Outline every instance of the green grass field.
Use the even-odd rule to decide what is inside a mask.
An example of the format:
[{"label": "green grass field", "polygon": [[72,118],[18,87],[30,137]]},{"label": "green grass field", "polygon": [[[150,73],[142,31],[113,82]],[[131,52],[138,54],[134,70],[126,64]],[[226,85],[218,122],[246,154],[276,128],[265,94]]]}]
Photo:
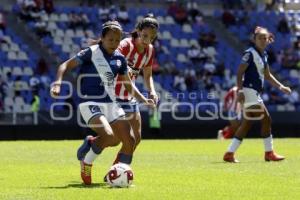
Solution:
[{"label": "green grass field", "polygon": [[118,199],[122,200],[129,199],[142,200],[146,199],[161,200],[187,199],[236,200],[257,200],[261,199],[272,200],[300,200],[300,139],[275,139],[274,143],[277,151],[288,158],[284,161],[276,163],[263,162],[263,145],[262,140],[246,139],[236,155],[242,163],[234,164],[222,162],[222,157],[230,141],[205,140],[144,140],[139,147],[135,155],[132,167],[135,175],[133,187],[122,189],[113,189],[108,187],[103,183],[102,178],[109,168],[118,149],[114,148],[106,149],[96,161],[93,170],[93,185],[89,187],[82,185],[79,172],[79,163],[76,159],[76,150],[82,141],[26,141],[10,142],[4,141],[0,142],[0,200],[57,200]]}]

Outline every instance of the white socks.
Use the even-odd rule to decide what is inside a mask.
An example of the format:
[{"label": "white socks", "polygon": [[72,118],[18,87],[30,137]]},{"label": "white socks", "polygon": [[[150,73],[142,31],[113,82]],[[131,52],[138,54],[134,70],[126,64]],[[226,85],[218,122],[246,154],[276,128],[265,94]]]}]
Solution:
[{"label": "white socks", "polygon": [[84,159],[84,163],[88,164],[92,164],[95,159],[96,159],[99,154],[94,153],[93,149],[91,148],[87,154],[86,155]]},{"label": "white socks", "polygon": [[263,139],[264,143],[265,152],[268,152],[273,150],[273,139],[271,134],[269,137]]},{"label": "white socks", "polygon": [[236,138],[234,138],[233,137],[232,142],[229,147],[228,150],[228,152],[235,152],[238,148],[242,142],[242,141]]}]

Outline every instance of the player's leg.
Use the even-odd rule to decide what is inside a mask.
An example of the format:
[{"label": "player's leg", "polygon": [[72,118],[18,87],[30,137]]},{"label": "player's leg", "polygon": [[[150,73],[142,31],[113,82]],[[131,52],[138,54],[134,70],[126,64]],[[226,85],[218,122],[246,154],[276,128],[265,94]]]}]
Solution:
[{"label": "player's leg", "polygon": [[101,153],[103,150],[105,148],[112,145],[113,133],[111,128],[106,118],[102,115],[100,116],[96,116],[90,120],[89,125],[89,127],[97,133],[97,137],[90,141],[90,145],[91,147],[84,157],[82,159],[80,163],[81,165],[81,177],[84,183],[88,185],[92,183],[91,172],[93,162]]},{"label": "player's leg", "polygon": [[93,102],[80,103],[79,108],[80,112],[85,122],[92,130],[96,132],[97,137],[91,139],[87,138],[77,151],[77,155],[80,160],[81,166],[81,177],[85,184],[91,184],[91,170],[93,162],[102,151],[105,148],[113,145],[114,140],[113,139],[113,132],[109,124],[107,119],[104,115],[103,108],[108,106]]},{"label": "player's leg", "polygon": [[243,139],[247,134],[252,125],[252,109],[258,108],[256,107],[259,105],[255,105],[253,106],[249,107],[251,108],[244,109],[244,117],[241,124],[235,133],[231,143],[223,157],[223,160],[227,162],[237,162],[239,161],[235,159],[234,154],[242,143]]},{"label": "player's leg", "polygon": [[136,149],[139,144],[141,140],[141,130],[142,124],[140,112],[136,112],[132,113],[128,113],[128,117],[127,117],[129,122],[135,138],[135,148],[133,149]]},{"label": "player's leg", "polygon": [[264,159],[265,157],[265,161],[279,161],[284,159],[284,157],[277,154],[273,151],[273,141],[271,127],[271,118],[269,113],[264,105],[263,104],[264,114],[264,115],[261,121],[261,134],[264,139],[263,138],[264,143],[265,153]]},{"label": "player's leg", "polygon": [[232,138],[239,127],[240,123],[238,120],[230,120],[229,122],[230,124],[227,129],[226,132],[225,130],[223,135],[225,139],[227,139]]},{"label": "player's leg", "polygon": [[218,133],[217,138],[220,139],[229,139],[233,137],[240,124],[240,121],[238,121],[239,114],[235,111],[230,110],[227,114],[228,114],[229,120],[228,118],[229,123],[230,124],[224,127],[224,128],[219,130]]},{"label": "player's leg", "polygon": [[[125,100],[118,99],[118,102],[119,104],[125,112],[126,114],[126,119],[129,123],[131,128],[131,134],[133,134],[135,138],[135,148],[133,149],[136,149],[136,146],[140,143],[141,139],[141,116],[139,111],[139,107],[138,103],[134,100],[129,101]],[[113,163],[114,164],[118,163],[119,161],[119,155],[118,153]]]},{"label": "player's leg", "polygon": [[124,120],[117,120],[111,124],[111,126],[113,130],[116,137],[121,141],[122,145],[117,157],[118,162],[121,162],[127,164],[131,164],[132,160],[132,156],[134,151],[135,145],[135,139],[134,135],[130,133],[130,125],[128,121],[123,119]]},{"label": "player's leg", "polygon": [[[127,113],[126,116],[126,121],[127,119],[129,123],[131,128],[131,134],[133,134],[135,139],[135,144],[134,151],[139,143],[140,143],[141,139],[141,116],[139,112],[134,112],[132,113]],[[113,163],[114,164],[118,163],[119,161],[119,153],[118,153]],[[119,140],[118,135],[119,134],[115,134],[117,140],[118,138]]]}]

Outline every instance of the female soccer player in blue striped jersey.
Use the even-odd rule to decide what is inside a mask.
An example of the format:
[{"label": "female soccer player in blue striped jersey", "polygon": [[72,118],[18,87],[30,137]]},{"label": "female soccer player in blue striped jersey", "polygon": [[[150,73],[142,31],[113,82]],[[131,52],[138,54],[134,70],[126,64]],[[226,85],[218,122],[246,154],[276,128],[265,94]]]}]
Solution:
[{"label": "female soccer player in blue striped jersey", "polygon": [[85,138],[83,145],[78,149],[77,156],[80,161],[81,167],[81,177],[84,183],[88,185],[92,183],[91,174],[91,170],[92,164],[98,155],[102,152],[104,148],[111,146],[115,146],[113,136],[118,137],[122,143],[118,160],[122,163],[130,164],[132,160],[132,156],[135,145],[135,138],[130,133],[130,125],[125,119],[125,112],[116,101],[115,92],[115,77],[118,75],[126,83],[126,89],[130,91],[138,100],[151,107],[155,107],[155,102],[151,99],[146,99],[136,88],[131,82],[130,78],[127,71],[127,63],[125,58],[117,49],[122,37],[122,29],[120,24],[116,21],[110,21],[103,24],[101,39],[99,43],[91,46],[81,51],[74,57],[66,61],[58,67],[57,78],[52,87],[51,92],[54,97],[60,94],[61,82],[66,71],[74,68],[80,66],[80,91],[78,91],[81,101],[79,108],[81,115],[88,126],[96,132],[98,136],[90,140],[89,137]]},{"label": "female soccer player in blue striped jersey", "polygon": [[255,119],[260,119],[261,123],[261,134],[263,138],[265,150],[265,161],[279,161],[284,159],[284,157],[276,154],[273,150],[273,142],[271,128],[271,118],[260,96],[263,89],[264,79],[268,80],[272,86],[276,87],[283,92],[289,94],[291,93],[291,89],[283,85],[271,74],[267,60],[267,54],[264,49],[274,40],[273,34],[263,27],[256,27],[254,33],[254,46],[245,51],[237,73],[238,100],[243,106],[243,120],[234,137],[228,149],[223,158],[224,161],[229,162],[239,162],[235,159],[234,154],[242,142],[243,139],[251,127],[252,121]]}]

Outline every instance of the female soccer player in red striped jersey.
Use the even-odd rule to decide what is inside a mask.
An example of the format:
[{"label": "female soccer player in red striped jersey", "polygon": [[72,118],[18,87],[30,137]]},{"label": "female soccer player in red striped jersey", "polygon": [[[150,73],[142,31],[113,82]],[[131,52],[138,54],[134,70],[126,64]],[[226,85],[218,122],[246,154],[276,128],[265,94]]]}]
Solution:
[{"label": "female soccer player in red striped jersey", "polygon": [[[156,38],[159,26],[158,22],[152,14],[148,14],[136,24],[135,30],[131,33],[131,37],[123,39],[120,44],[118,50],[124,55],[127,60],[129,73],[134,83],[141,70],[143,70],[144,82],[149,92],[149,98],[154,100],[156,104],[158,101],[158,97],[155,90],[152,75],[152,66],[154,58],[154,48],[152,44]],[[141,140],[141,116],[139,110],[138,104],[135,98],[127,91],[122,82],[121,82],[118,77],[116,87],[116,93],[117,99],[121,106],[124,110],[129,121],[136,140],[135,149]],[[117,163],[119,160],[118,155],[114,163]]]},{"label": "female soccer player in red striped jersey", "polygon": [[236,132],[234,137],[227,151],[223,156],[223,160],[227,162],[239,162],[235,159],[234,154],[242,142],[243,139],[246,135],[251,126],[253,120],[258,119],[261,121],[261,134],[263,138],[265,151],[265,161],[279,161],[284,159],[284,157],[277,154],[273,151],[273,142],[271,126],[271,118],[260,96],[263,89],[264,79],[268,80],[271,85],[278,88],[281,91],[287,94],[291,94],[291,89],[283,85],[271,74],[267,59],[267,55],[265,50],[268,45],[274,41],[273,34],[263,27],[256,27],[254,34],[254,46],[245,51],[240,65],[237,74],[238,100],[243,106],[243,119],[240,126]]},{"label": "female soccer player in red striped jersey", "polygon": [[218,131],[218,139],[227,139],[232,138],[238,127],[239,127],[241,114],[241,110],[240,103],[238,103],[237,98],[238,94],[237,93],[237,88],[238,87],[234,86],[227,92],[224,98],[224,111],[227,112],[227,115],[230,125],[225,127],[222,129]]}]

